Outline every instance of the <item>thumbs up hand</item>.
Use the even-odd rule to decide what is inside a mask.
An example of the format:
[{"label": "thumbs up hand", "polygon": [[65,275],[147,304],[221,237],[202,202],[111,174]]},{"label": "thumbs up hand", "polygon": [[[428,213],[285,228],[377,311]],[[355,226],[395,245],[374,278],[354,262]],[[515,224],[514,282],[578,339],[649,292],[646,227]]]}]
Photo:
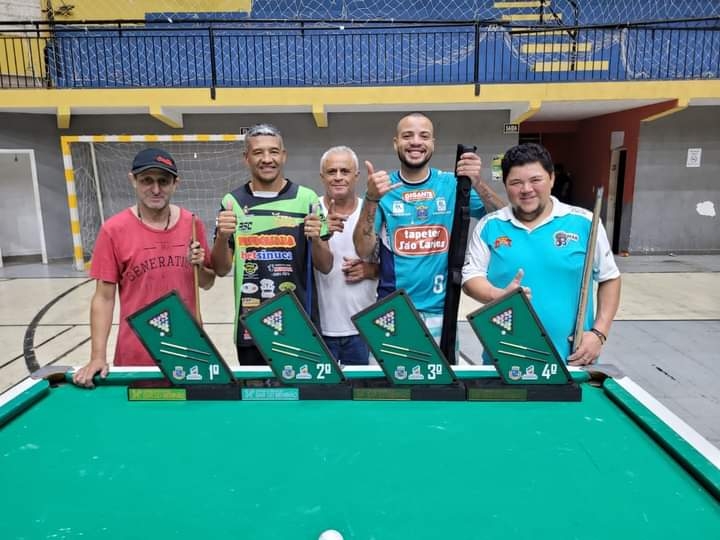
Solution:
[{"label": "thumbs up hand", "polygon": [[520,268],[513,279],[508,286],[504,288],[504,293],[508,293],[517,289],[521,287],[528,300],[531,300],[532,296],[530,287],[522,286],[521,282],[524,276],[524,269]]},{"label": "thumbs up hand", "polygon": [[349,219],[347,215],[340,214],[336,212],[334,199],[331,199],[328,206],[328,213],[327,218],[328,230],[331,234],[335,232],[342,233],[344,229],[345,220]]},{"label": "thumbs up hand", "polygon": [[319,204],[315,203],[310,206],[309,212],[304,219],[304,231],[305,235],[308,239],[319,238],[322,228],[322,221],[320,215],[318,214],[319,210]]},{"label": "thumbs up hand", "polygon": [[216,231],[217,235],[226,239],[230,236],[235,233],[237,226],[237,217],[233,209],[233,201],[231,200],[227,202],[227,203],[219,213],[216,219]]}]

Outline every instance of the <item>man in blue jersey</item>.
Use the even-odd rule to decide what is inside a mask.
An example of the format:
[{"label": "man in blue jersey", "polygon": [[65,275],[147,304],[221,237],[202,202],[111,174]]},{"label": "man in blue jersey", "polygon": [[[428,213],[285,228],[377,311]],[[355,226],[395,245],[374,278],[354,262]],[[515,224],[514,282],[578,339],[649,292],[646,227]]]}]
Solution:
[{"label": "man in blue jersey", "polygon": [[483,218],[478,224],[470,239],[463,274],[463,290],[477,300],[487,303],[519,287],[523,287],[561,357],[574,366],[594,363],[599,356],[619,305],[621,280],[604,228],[599,224],[593,264],[593,279],[598,282],[597,310],[594,314],[592,298],[588,301],[584,332],[578,349],[572,354],[568,338],[573,335],[579,300],[585,255],[592,222],[592,213],[584,209],[564,204],[550,194],[555,179],[552,159],[546,148],[531,142],[513,147],[505,155],[502,162],[503,180],[510,205]]},{"label": "man in blue jersey", "polygon": [[[394,146],[400,161],[400,169],[389,173],[383,170],[375,171],[371,162],[365,161],[368,173],[367,191],[353,238],[358,255],[362,258],[370,256],[379,240],[380,272],[378,290],[379,299],[398,289],[405,289],[432,335],[439,340],[446,292],[448,267],[448,251],[455,207],[456,187],[455,173],[441,171],[428,166],[434,151],[434,128],[431,120],[423,113],[412,113],[401,118],[397,125]],[[477,218],[505,204],[480,177],[481,161],[475,153],[464,153],[457,165],[457,174],[471,178],[473,189],[470,200],[471,215]]]}]

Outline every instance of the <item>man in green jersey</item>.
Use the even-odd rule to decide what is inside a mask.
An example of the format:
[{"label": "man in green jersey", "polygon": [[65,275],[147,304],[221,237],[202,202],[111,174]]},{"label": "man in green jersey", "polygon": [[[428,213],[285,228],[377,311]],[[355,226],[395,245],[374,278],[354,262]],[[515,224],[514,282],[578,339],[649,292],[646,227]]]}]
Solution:
[{"label": "man in green jersey", "polygon": [[254,126],[246,133],[244,159],[250,173],[250,181],[222,197],[221,209],[216,220],[215,239],[211,255],[212,262],[217,275],[224,276],[235,266],[235,340],[240,365],[265,365],[264,360],[254,345],[250,336],[239,320],[240,315],[281,292],[293,291],[315,324],[319,325],[318,311],[312,267],[323,273],[328,273],[333,267],[333,256],[328,245],[328,229],[325,217],[321,215],[318,195],[310,189],[292,182],[284,177],[283,170],[287,157],[282,136],[277,128],[266,123]]}]

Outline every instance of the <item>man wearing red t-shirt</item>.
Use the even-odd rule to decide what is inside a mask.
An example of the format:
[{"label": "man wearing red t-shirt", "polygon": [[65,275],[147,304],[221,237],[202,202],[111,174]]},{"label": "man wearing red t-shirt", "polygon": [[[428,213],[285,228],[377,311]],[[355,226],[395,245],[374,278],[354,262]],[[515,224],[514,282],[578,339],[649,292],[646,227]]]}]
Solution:
[{"label": "man wearing red t-shirt", "polygon": [[194,310],[196,293],[194,285],[193,266],[198,265],[198,284],[208,290],[214,283],[215,274],[211,267],[204,225],[201,220],[196,220],[196,242],[191,243],[193,215],[187,210],[169,203],[180,181],[174,158],[163,149],[149,148],[137,153],[128,177],[136,193],[137,203],[107,220],[100,229],[93,252],[90,274],[96,281],[96,289],[91,302],[90,322],[91,330],[91,359],[87,365],[75,372],[72,380],[80,386],[93,387],[93,375],[106,376],[108,369],[106,354],[108,337],[112,323],[116,289],[119,293],[120,305],[120,324],[113,364],[117,366],[152,366],[154,362],[127,323],[126,317],[172,290],[176,290],[188,308]]}]

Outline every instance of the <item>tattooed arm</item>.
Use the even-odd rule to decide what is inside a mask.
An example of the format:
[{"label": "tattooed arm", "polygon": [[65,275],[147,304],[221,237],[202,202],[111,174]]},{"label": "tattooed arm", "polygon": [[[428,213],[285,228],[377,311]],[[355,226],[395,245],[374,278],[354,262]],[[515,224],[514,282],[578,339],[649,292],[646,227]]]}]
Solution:
[{"label": "tattooed arm", "polygon": [[375,248],[377,241],[377,236],[374,225],[379,202],[369,200],[366,198],[363,202],[361,212],[353,233],[353,240],[358,256],[363,259],[368,259],[372,254]]},{"label": "tattooed arm", "polygon": [[481,177],[481,168],[482,164],[481,160],[477,154],[470,152],[463,154],[458,162],[456,172],[459,175],[466,176],[471,179],[472,186],[479,196],[484,206],[487,214],[507,205]]}]

